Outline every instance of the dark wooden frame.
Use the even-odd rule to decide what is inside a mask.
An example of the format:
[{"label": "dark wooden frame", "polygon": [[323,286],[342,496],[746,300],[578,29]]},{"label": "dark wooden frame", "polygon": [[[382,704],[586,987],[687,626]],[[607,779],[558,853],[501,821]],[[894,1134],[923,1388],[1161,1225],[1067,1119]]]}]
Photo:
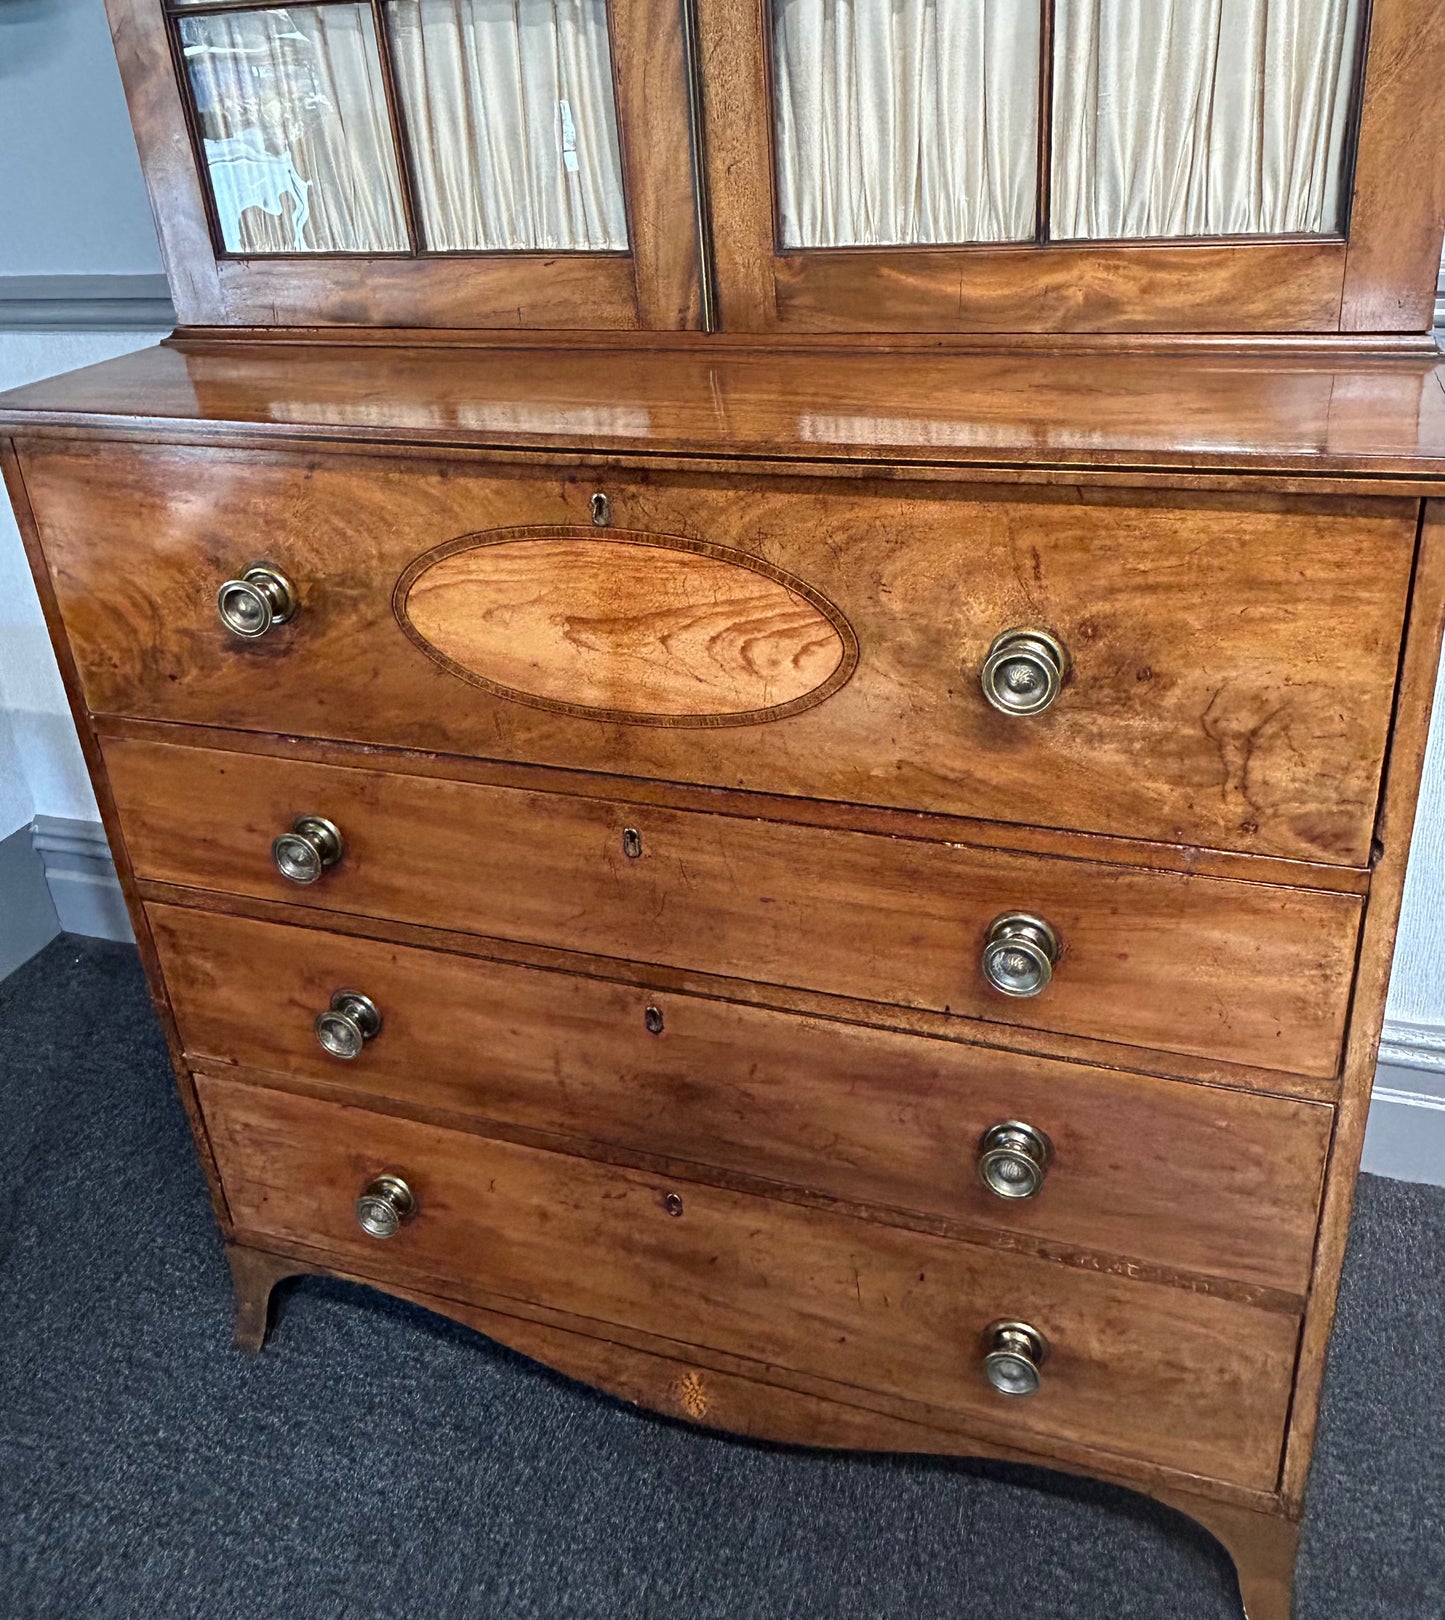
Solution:
[{"label": "dark wooden frame", "polygon": [[[596,329],[617,331],[680,330],[701,325],[701,275],[695,217],[688,79],[681,10],[669,0],[610,0],[609,12],[631,252],[408,253],[235,256],[220,249],[207,185],[197,163],[188,93],[176,75],[172,25],[161,0],[106,0],[112,31],[180,323],[201,326]],[[387,67],[388,104],[409,230],[417,243],[406,141]],[[371,6],[383,48],[387,37],[381,0],[361,0]],[[194,6],[185,15],[204,16],[210,8]]]},{"label": "dark wooden frame", "polygon": [[776,240],[767,0],[699,0],[709,179],[713,203],[719,302],[723,329],[760,334],[1015,333],[1342,334],[1428,332],[1445,215],[1445,106],[1432,83],[1432,67],[1445,47],[1445,10],[1430,0],[1374,0],[1368,23],[1347,237],[1219,239],[1130,244],[1069,242],[957,247],[780,250]]}]

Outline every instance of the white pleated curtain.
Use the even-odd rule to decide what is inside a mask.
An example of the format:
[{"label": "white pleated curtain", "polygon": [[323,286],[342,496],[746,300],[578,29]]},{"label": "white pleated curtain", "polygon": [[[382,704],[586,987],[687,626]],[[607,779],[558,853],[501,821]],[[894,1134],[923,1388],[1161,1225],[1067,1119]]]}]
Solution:
[{"label": "white pleated curtain", "polygon": [[776,0],[774,51],[777,175],[782,241],[789,247],[1021,241],[1035,236],[1040,10],[1038,0]]},{"label": "white pleated curtain", "polygon": [[426,246],[436,250],[626,250],[628,243],[605,0],[394,0],[390,12],[396,70],[408,130]]},{"label": "white pleated curtain", "polygon": [[[389,7],[396,75],[411,151],[424,246],[434,250],[626,250],[628,243],[605,0],[397,0]],[[189,16],[179,24],[224,246],[234,253],[406,252],[408,241],[377,40],[369,7],[335,6]]]},{"label": "white pleated curtain", "polygon": [[203,148],[226,250],[237,253],[404,252],[409,248],[371,10],[349,5],[186,17],[180,24],[182,48],[202,128]]},{"label": "white pleated curtain", "polygon": [[1328,233],[1340,228],[1347,129],[1360,36],[1362,0],[1056,0],[1050,235],[1056,239],[1177,237],[1190,235]]},{"label": "white pleated curtain", "polygon": [[[1325,233],[1337,230],[1363,0],[1055,0],[1050,237],[1057,239]],[[1035,237],[1041,0],[775,0],[773,43],[777,180],[782,241],[788,247],[1025,241]]]}]

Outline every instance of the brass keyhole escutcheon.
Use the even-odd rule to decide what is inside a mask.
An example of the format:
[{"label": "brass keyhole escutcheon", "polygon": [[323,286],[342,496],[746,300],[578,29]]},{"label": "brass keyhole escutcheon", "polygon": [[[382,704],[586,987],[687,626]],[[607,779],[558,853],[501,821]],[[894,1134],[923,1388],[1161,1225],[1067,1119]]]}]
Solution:
[{"label": "brass keyhole escutcheon", "polygon": [[622,845],[625,856],[630,859],[639,858],[642,854],[642,841],[640,832],[633,828],[625,828],[622,835]]}]

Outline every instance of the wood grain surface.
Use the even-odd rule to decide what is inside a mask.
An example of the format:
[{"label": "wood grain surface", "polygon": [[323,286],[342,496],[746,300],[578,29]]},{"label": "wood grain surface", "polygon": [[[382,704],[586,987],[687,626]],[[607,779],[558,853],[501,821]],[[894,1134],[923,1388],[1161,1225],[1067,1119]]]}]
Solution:
[{"label": "wood grain surface", "polygon": [[[893,1392],[1015,1425],[1018,1432],[1122,1449],[1147,1460],[1266,1490],[1275,1482],[1298,1328],[1293,1318],[1154,1284],[1102,1276],[685,1182],[673,1183],[638,1173],[202,1075],[197,1082],[237,1228],[253,1242],[272,1236],[314,1244],[380,1278],[404,1276],[412,1287],[465,1294],[469,1288],[562,1307],[572,1313],[819,1374],[844,1386]],[[1038,1395],[1015,1400],[993,1392],[981,1374],[983,1330],[998,1319],[1030,1321],[1051,1346]],[[356,1227],[352,1203],[370,1179],[383,1170],[404,1177],[420,1210],[390,1243],[368,1239]]]},{"label": "wood grain surface", "polygon": [[1445,48],[1445,8],[1425,0],[1372,0],[1369,15],[1369,52],[1364,74],[1341,318],[1341,331],[1425,330],[1432,326],[1445,212],[1445,101],[1433,92],[1438,63]]},{"label": "wood grain surface", "polygon": [[[1346,896],[709,815],[166,745],[111,741],[103,747],[137,872],[148,879],[537,942],[598,956],[664,963],[905,1006],[932,1008],[1006,1028],[1021,1025],[1322,1075],[1336,1072],[1352,976],[1360,901]],[[1000,914],[1023,909],[1046,918],[1062,938],[1064,955],[1046,992],[1025,1001],[998,994],[979,970],[987,929]],[[303,890],[279,877],[270,860],[271,840],[301,815],[324,815],[340,826],[348,851],[339,866]],[[638,856],[627,854],[627,831],[637,833]]]},{"label": "wood grain surface", "polygon": [[[1414,543],[1414,503],[917,489],[879,484],[668,476],[602,478],[242,453],[77,447],[32,450],[24,465],[91,711],[393,745],[1188,843],[1356,865],[1367,864]],[[859,665],[827,700],[783,719],[706,731],[611,723],[522,704],[459,679],[414,647],[393,620],[392,589],[417,559],[460,536],[523,522],[585,525],[593,493],[607,493],[617,527],[729,547],[764,569],[782,570],[856,632]],[[996,635],[1020,624],[1052,629],[1072,653],[1072,677],[1053,709],[1032,719],[997,714],[983,699],[978,674]],[[302,602],[297,618],[257,643],[240,642],[217,621],[215,589],[262,554],[292,579]],[[640,596],[632,573],[607,574],[617,548],[605,539],[588,600],[619,615],[623,648]],[[637,649],[639,705],[675,679],[651,639]],[[554,631],[532,651],[556,652]]]},{"label": "wood grain surface", "polygon": [[[1065,1244],[1303,1294],[1313,1251],[1316,1209],[1333,1114],[1328,1107],[1155,1079],[787,1015],[775,1011],[177,907],[152,906],[149,912],[188,1055],[202,1068],[233,1063],[357,1089],[411,1109],[430,1108],[645,1151],[877,1205],[1038,1236]],[[992,1124],[1023,1119],[1045,1133],[1055,1149],[1041,1195],[1005,1201],[985,1190],[976,1172],[979,1138]],[[383,1028],[355,1061],[335,1060],[318,1046],[312,1023],[342,987],[365,992],[382,1012]]]},{"label": "wood grain surface", "polygon": [[383,332],[374,343],[181,340],[0,394],[0,426],[115,429],[176,439],[247,437],[276,446],[306,439],[360,442],[374,458],[384,446],[526,447],[562,455],[739,456],[839,464],[850,479],[882,465],[1010,470],[1039,483],[1069,483],[1075,470],[1171,471],[1173,487],[1188,487],[1221,472],[1355,478],[1412,476],[1445,486],[1445,394],[1436,355],[1309,354],[1225,346],[1181,354],[1125,347],[938,354],[922,350],[814,352],[748,348],[712,339],[627,350],[582,342],[561,350],[517,337],[512,348],[469,349],[465,333],[451,334],[450,347],[403,345]]},{"label": "wood grain surface", "polygon": [[579,717],[665,725],[757,724],[814,706],[847,681],[857,661],[857,639],[839,612],[800,581],[741,553],[699,542],[626,531],[541,526],[464,537],[420,558],[403,573],[392,596],[397,618],[416,643],[451,673],[499,696]]},{"label": "wood grain surface", "polygon": [[1431,502],[1425,509],[1401,677],[1401,698],[1395,719],[1390,766],[1377,824],[1380,854],[1363,928],[1350,1029],[1343,1068],[1343,1089],[1327,1176],[1309,1310],[1304,1327],[1283,1481],[1287,1501],[1297,1512],[1303,1503],[1326,1364],[1327,1345],[1337,1301],[1355,1187],[1371,1099],[1402,898],[1428,740],[1445,624],[1445,506]]}]

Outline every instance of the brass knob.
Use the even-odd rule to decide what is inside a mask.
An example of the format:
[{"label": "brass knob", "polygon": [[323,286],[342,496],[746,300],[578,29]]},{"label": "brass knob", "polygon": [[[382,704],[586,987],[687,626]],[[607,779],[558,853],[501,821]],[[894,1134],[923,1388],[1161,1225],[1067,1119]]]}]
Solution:
[{"label": "brass knob", "polygon": [[380,1013],[373,1002],[365,995],[355,991],[339,990],[333,994],[328,1009],[317,1016],[314,1026],[319,1043],[328,1054],[341,1059],[352,1060],[360,1055],[365,1044],[379,1032],[382,1022]]},{"label": "brass knob", "polygon": [[990,1384],[1001,1393],[1010,1396],[1026,1396],[1036,1393],[1040,1385],[1040,1369],[1048,1355],[1048,1343],[1037,1329],[1025,1323],[1014,1321],[998,1321],[986,1328],[984,1336],[984,1373]]},{"label": "brass knob", "polygon": [[1006,715],[1026,717],[1042,713],[1057,699],[1070,666],[1067,650],[1057,638],[1045,630],[1022,627],[1002,632],[992,643],[979,676],[986,701],[997,711]]},{"label": "brass knob", "polygon": [[1046,921],[1027,913],[1007,913],[995,919],[988,929],[982,957],[982,969],[990,985],[1004,995],[1019,998],[1035,997],[1049,985],[1061,951],[1061,943],[1055,931]]},{"label": "brass knob", "polygon": [[1009,1121],[992,1125],[983,1135],[979,1144],[978,1168],[981,1181],[988,1190],[1001,1198],[1022,1200],[1034,1197],[1041,1191],[1052,1154],[1052,1144],[1044,1133],[1023,1122]]},{"label": "brass knob", "polygon": [[377,1177],[368,1184],[357,1199],[355,1209],[357,1222],[367,1235],[382,1240],[394,1237],[402,1225],[414,1218],[418,1207],[415,1197],[406,1182],[398,1176],[388,1173]]},{"label": "brass knob", "polygon": [[293,587],[283,574],[269,564],[259,563],[248,568],[240,578],[229,580],[222,584],[217,594],[217,608],[223,625],[233,634],[246,639],[256,639],[268,633],[274,625],[287,622],[294,616],[298,605]]},{"label": "brass knob", "polygon": [[309,884],[318,880],[328,868],[337,865],[344,853],[344,844],[341,833],[335,824],[324,818],[306,815],[297,818],[291,829],[274,839],[271,848],[273,862],[282,876],[297,884]]}]

